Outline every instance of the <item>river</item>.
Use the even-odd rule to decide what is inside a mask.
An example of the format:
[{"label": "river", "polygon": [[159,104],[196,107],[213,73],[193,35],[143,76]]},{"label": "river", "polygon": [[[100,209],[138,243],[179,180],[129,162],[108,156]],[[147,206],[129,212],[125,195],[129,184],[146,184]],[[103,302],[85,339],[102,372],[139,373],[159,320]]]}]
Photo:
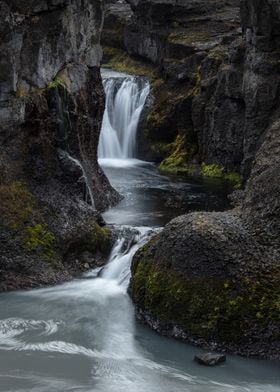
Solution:
[{"label": "river", "polygon": [[[0,391],[21,392],[25,391],[52,392],[58,391],[135,392],[280,392],[280,361],[251,360],[230,355],[225,364],[217,368],[203,367],[193,362],[193,355],[203,350],[158,335],[135,320],[133,305],[127,293],[130,276],[130,263],[135,252],[155,232],[175,216],[193,210],[220,210],[228,207],[226,185],[216,181],[204,181],[200,179],[172,177],[160,174],[153,164],[137,161],[129,156],[135,144],[127,140],[130,148],[105,151],[101,155],[101,163],[112,184],[125,196],[119,205],[104,213],[104,219],[119,230],[119,235],[105,268],[91,271],[78,280],[51,288],[1,294],[0,299]],[[140,100],[140,106],[144,104],[140,95],[147,86],[144,82],[138,93],[133,90]],[[134,111],[140,108],[136,104],[130,113],[132,117]]]}]

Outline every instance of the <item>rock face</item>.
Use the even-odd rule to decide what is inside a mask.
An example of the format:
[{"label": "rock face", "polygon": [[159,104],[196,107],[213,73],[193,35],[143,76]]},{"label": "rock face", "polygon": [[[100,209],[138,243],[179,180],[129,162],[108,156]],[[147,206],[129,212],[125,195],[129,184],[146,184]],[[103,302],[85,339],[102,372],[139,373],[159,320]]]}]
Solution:
[{"label": "rock face", "polygon": [[[200,0],[182,1],[130,0],[134,16],[128,21],[122,18],[122,25],[126,23],[126,28],[118,28],[116,34],[123,43],[122,47],[129,55],[150,63],[157,69],[156,80],[153,84],[154,104],[147,119],[143,122],[139,140],[143,146],[138,153],[144,158],[161,160],[166,157],[171,157],[162,167],[166,169],[171,166],[178,144],[174,142],[179,134],[185,142],[179,158],[173,163],[174,167],[195,163],[215,164],[229,172],[240,172],[247,181],[263,134],[278,104],[279,88],[279,67],[278,62],[279,32],[279,5],[275,2],[264,1],[259,2],[241,1],[241,23],[240,20],[240,1],[208,1]],[[117,20],[115,9],[111,8],[110,18],[114,15]],[[122,15],[118,10],[118,21]],[[111,45],[107,39],[104,44]]]},{"label": "rock face", "polygon": [[[54,280],[59,276],[63,278],[70,276],[62,262],[76,243],[80,243],[84,237],[96,235],[98,213],[117,201],[119,196],[112,188],[97,162],[97,149],[104,106],[104,94],[99,69],[99,65],[102,52],[99,43],[103,17],[102,1],[42,0],[37,1],[11,0],[0,2],[0,118],[0,149],[1,247],[0,256],[1,280],[6,280],[5,287],[28,285],[40,275],[43,282]],[[58,264],[54,273],[52,262]],[[10,285],[9,276],[13,281]]]},{"label": "rock face", "polygon": [[[117,23],[116,35],[121,32],[119,38],[123,43],[121,47],[131,56],[142,61],[151,63],[157,71],[153,81],[153,88],[154,102],[148,117],[143,123],[139,135],[139,143],[143,146],[139,151],[140,157],[144,158],[160,160],[174,152],[177,148],[176,143],[172,145],[179,134],[184,140],[183,148],[184,158],[178,161],[185,163],[196,162],[218,163],[228,170],[234,170],[240,167],[240,158],[238,165],[234,164],[229,155],[227,164],[218,157],[215,162],[212,156],[203,154],[201,143],[203,137],[197,134],[198,127],[193,120],[193,113],[199,119],[197,105],[193,111],[193,99],[199,95],[205,77],[205,86],[212,88],[207,93],[207,98],[212,94],[217,82],[216,78],[220,65],[227,59],[227,48],[241,33],[239,18],[239,1],[201,1],[176,2],[172,0],[164,1],[129,1],[133,12],[133,18],[128,19],[122,18],[122,25],[126,23],[126,28],[121,28],[121,23]],[[108,42],[107,25],[106,20],[110,20],[114,14],[116,20],[120,20],[122,14],[111,6],[109,15],[105,20],[105,33],[103,41],[106,46],[115,46],[114,41]]]},{"label": "rock face", "polygon": [[211,75],[208,74],[207,65],[202,63],[202,83],[200,93],[195,99],[193,105],[193,120],[195,131],[198,136],[198,143],[200,147],[200,154],[203,160],[220,164],[226,167],[231,166],[241,170],[245,180],[249,176],[256,152],[259,147],[265,130],[268,126],[275,110],[278,105],[279,87],[279,67],[278,63],[279,55],[278,51],[279,43],[279,4],[263,0],[259,2],[241,1],[241,24],[243,32],[243,39],[235,41],[229,46],[228,60],[219,67],[218,74],[214,84],[211,83]]},{"label": "rock face", "polygon": [[279,359],[280,347],[280,272],[280,257],[279,226],[280,222],[279,193],[280,154],[279,91],[279,31],[280,24],[279,3],[275,1],[257,1],[243,0],[241,4],[241,18],[243,37],[230,44],[228,60],[220,64],[214,74],[209,55],[202,61],[200,70],[201,82],[197,96],[192,99],[192,119],[198,142],[199,153],[203,160],[230,167],[241,167],[244,178],[248,178],[244,190],[233,195],[236,206],[232,211],[218,213],[196,212],[175,219],[156,237],[136,254],[132,268],[131,295],[137,306],[138,317],[159,332],[213,349],[224,349],[244,355]]}]

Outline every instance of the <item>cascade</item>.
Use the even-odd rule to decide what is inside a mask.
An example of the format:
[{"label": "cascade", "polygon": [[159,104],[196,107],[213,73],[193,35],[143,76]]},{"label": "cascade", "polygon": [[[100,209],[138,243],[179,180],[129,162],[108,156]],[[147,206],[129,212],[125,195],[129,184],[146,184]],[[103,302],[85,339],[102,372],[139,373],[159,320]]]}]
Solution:
[{"label": "cascade", "polygon": [[150,91],[150,87],[149,83],[146,79],[128,75],[117,73],[110,71],[103,71],[102,75],[104,87],[106,95],[106,104],[99,144],[98,155],[100,159],[120,159],[124,160],[128,159],[135,158],[136,148],[136,136],[141,114]]},{"label": "cascade", "polygon": [[123,227],[123,231],[120,235],[113,248],[107,264],[102,271],[101,275],[103,279],[114,281],[119,285],[126,289],[129,284],[131,274],[130,270],[131,264],[133,257],[138,249],[146,243],[154,232],[157,230],[146,227]]}]

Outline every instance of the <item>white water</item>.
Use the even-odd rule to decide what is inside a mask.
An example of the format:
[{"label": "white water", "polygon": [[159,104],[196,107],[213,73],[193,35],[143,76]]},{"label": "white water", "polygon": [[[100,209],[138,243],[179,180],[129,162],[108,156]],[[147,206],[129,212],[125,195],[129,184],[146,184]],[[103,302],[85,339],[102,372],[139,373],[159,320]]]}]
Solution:
[{"label": "white water", "polygon": [[107,71],[103,73],[103,82],[106,95],[106,105],[99,145],[98,154],[100,160],[108,159],[113,160],[125,160],[135,158],[136,148],[136,138],[139,121],[141,114],[150,91],[150,86],[148,81],[142,78]]},{"label": "white water", "polygon": [[103,270],[101,276],[105,279],[114,281],[126,289],[128,287],[131,274],[130,270],[132,259],[137,250],[147,242],[148,236],[154,232],[145,226],[141,228],[137,228],[137,231],[129,238],[124,237],[126,236],[121,236],[116,243],[111,253],[108,263]]}]

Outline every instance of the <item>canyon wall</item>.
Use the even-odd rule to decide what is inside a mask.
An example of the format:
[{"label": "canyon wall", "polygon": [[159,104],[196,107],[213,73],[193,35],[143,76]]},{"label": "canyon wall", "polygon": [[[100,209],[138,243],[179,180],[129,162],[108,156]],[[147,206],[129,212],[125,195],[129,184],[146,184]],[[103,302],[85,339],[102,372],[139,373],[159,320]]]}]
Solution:
[{"label": "canyon wall", "polygon": [[[135,70],[151,76],[153,87],[153,103],[147,117],[143,121],[139,136],[140,147],[139,152],[140,157],[160,161],[167,157],[161,166],[164,170],[192,171],[192,164],[214,165],[227,172],[240,172],[245,180],[249,177],[256,152],[260,145],[264,133],[275,110],[279,104],[278,26],[279,5],[275,2],[260,1],[253,3],[246,1],[214,1],[192,0],[187,2],[183,1],[130,0],[131,13],[120,3],[113,5],[109,2],[103,37],[105,52],[114,57],[117,53],[124,64],[128,63],[116,52],[105,49],[111,45],[125,52],[136,61]],[[118,43],[112,41],[107,22],[114,20]],[[142,72],[138,62],[143,64]],[[150,66],[149,72],[144,68]]]},{"label": "canyon wall", "polygon": [[245,189],[236,191],[231,197],[236,207],[226,212],[196,212],[182,216],[174,220],[156,237],[136,254],[132,268],[131,295],[136,304],[138,317],[160,333],[213,349],[226,350],[248,356],[258,356],[268,358],[279,358],[280,346],[279,330],[280,326],[280,244],[279,239],[280,205],[279,201],[280,181],[279,70],[280,5],[278,1],[259,0],[242,0],[241,5],[241,19],[242,35],[229,44],[228,51],[224,60],[219,59],[214,69],[211,55],[205,56],[200,65],[198,89],[192,100],[190,114],[198,148],[199,160],[242,171]]},{"label": "canyon wall", "polygon": [[[97,162],[97,149],[105,101],[99,67],[102,51],[99,43],[103,20],[103,2],[98,0],[10,0],[0,2],[0,118],[0,213],[1,217],[0,286],[5,289],[33,284],[47,283],[69,277],[68,255],[75,259],[75,252],[95,251],[95,241],[99,234],[104,234],[96,223],[100,218],[98,213],[117,201],[120,197],[112,188]],[[74,270],[83,267],[78,258],[73,265]]]}]

